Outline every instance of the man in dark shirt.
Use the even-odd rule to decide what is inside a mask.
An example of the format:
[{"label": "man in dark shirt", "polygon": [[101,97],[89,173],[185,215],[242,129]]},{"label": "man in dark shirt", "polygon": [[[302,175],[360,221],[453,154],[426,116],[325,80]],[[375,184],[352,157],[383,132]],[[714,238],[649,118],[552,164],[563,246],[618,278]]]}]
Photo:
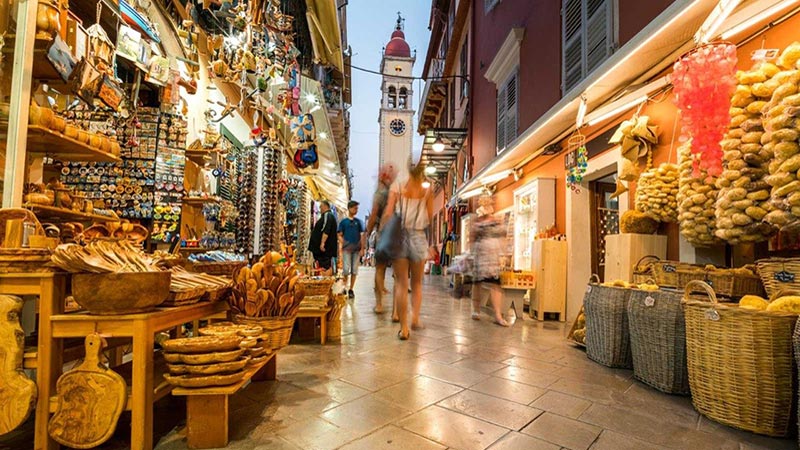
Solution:
[{"label": "man in dark shirt", "polygon": [[320,206],[321,216],[315,224],[310,237],[308,250],[313,254],[315,261],[319,267],[327,275],[333,275],[332,264],[332,259],[337,257],[337,224],[328,201],[321,201]]}]

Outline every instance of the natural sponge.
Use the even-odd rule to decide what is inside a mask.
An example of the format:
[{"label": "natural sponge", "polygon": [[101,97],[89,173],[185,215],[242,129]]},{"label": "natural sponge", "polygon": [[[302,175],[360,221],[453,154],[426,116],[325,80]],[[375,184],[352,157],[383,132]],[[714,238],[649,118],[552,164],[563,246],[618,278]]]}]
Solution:
[{"label": "natural sponge", "polygon": [[620,222],[620,231],[623,233],[650,234],[656,233],[659,223],[642,212],[634,210],[628,210],[621,215]]},{"label": "natural sponge", "polygon": [[758,296],[752,295],[744,295],[739,302],[739,307],[747,309],[762,310],[766,310],[769,304],[768,301]]}]

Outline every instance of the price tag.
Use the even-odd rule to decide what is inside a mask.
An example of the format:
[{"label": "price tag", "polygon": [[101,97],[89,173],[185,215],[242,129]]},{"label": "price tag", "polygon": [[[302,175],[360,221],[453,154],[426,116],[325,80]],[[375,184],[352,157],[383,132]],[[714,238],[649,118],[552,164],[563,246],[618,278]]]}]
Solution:
[{"label": "price tag", "polygon": [[705,315],[706,319],[713,321],[718,321],[720,320],[720,316],[718,312],[714,309],[709,309],[705,311]]},{"label": "price tag", "polygon": [[655,299],[651,296],[648,295],[645,299],[644,302],[646,306],[650,307],[654,306],[655,302]]},{"label": "price tag", "polygon": [[587,287],[586,292],[589,293],[593,292],[592,291],[592,286],[590,285],[588,286]]},{"label": "price tag", "polygon": [[779,282],[786,283],[794,282],[795,280],[795,275],[792,273],[784,271],[781,271],[774,274],[774,279]]}]

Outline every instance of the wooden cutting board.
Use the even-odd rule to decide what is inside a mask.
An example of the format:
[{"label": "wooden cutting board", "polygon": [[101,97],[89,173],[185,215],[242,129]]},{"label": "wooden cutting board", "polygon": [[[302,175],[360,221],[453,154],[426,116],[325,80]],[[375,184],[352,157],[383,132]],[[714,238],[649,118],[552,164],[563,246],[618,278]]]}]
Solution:
[{"label": "wooden cutting board", "polygon": [[33,408],[37,395],[37,385],[23,373],[24,333],[19,320],[23,305],[22,299],[14,296],[0,295],[0,361],[4,362],[0,366],[0,436],[13,430],[26,421]]},{"label": "wooden cutting board", "polygon": [[106,441],[113,435],[120,415],[124,409],[127,399],[126,383],[122,377],[101,363],[102,350],[107,344],[99,334],[88,335],[85,341],[86,357],[78,367],[62,375],[56,384],[56,394],[58,399],[57,410],[48,425],[48,432],[54,440],[65,446],[81,449],[96,447]]}]

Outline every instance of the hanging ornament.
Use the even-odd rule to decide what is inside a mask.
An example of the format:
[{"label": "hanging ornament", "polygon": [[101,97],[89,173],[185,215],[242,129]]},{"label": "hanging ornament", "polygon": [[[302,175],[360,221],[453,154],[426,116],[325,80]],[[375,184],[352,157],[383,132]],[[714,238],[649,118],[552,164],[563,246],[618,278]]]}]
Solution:
[{"label": "hanging ornament", "polygon": [[610,144],[619,144],[621,149],[622,163],[619,178],[625,181],[635,181],[639,177],[638,160],[643,157],[647,157],[647,168],[649,169],[652,163],[652,146],[658,143],[658,127],[654,125],[649,125],[649,116],[638,116],[638,114],[629,120],[623,121],[617,129],[612,137],[609,141]]},{"label": "hanging ornament", "polygon": [[694,168],[695,176],[699,175],[701,169],[705,170],[709,176],[719,176],[722,171],[722,151],[720,143],[730,122],[729,110],[731,97],[736,87],[735,73],[737,61],[736,46],[728,43],[715,43],[698,47],[678,60],[673,67],[672,82],[674,87],[675,101],[681,113],[682,134],[679,140],[682,144],[692,139],[691,153],[698,156]]},{"label": "hanging ornament", "polygon": [[585,138],[582,134],[578,133],[568,139],[568,154],[574,153],[576,159],[573,165],[567,170],[566,177],[567,186],[576,193],[580,193],[580,185],[587,170],[588,166],[588,152],[585,146]]}]

